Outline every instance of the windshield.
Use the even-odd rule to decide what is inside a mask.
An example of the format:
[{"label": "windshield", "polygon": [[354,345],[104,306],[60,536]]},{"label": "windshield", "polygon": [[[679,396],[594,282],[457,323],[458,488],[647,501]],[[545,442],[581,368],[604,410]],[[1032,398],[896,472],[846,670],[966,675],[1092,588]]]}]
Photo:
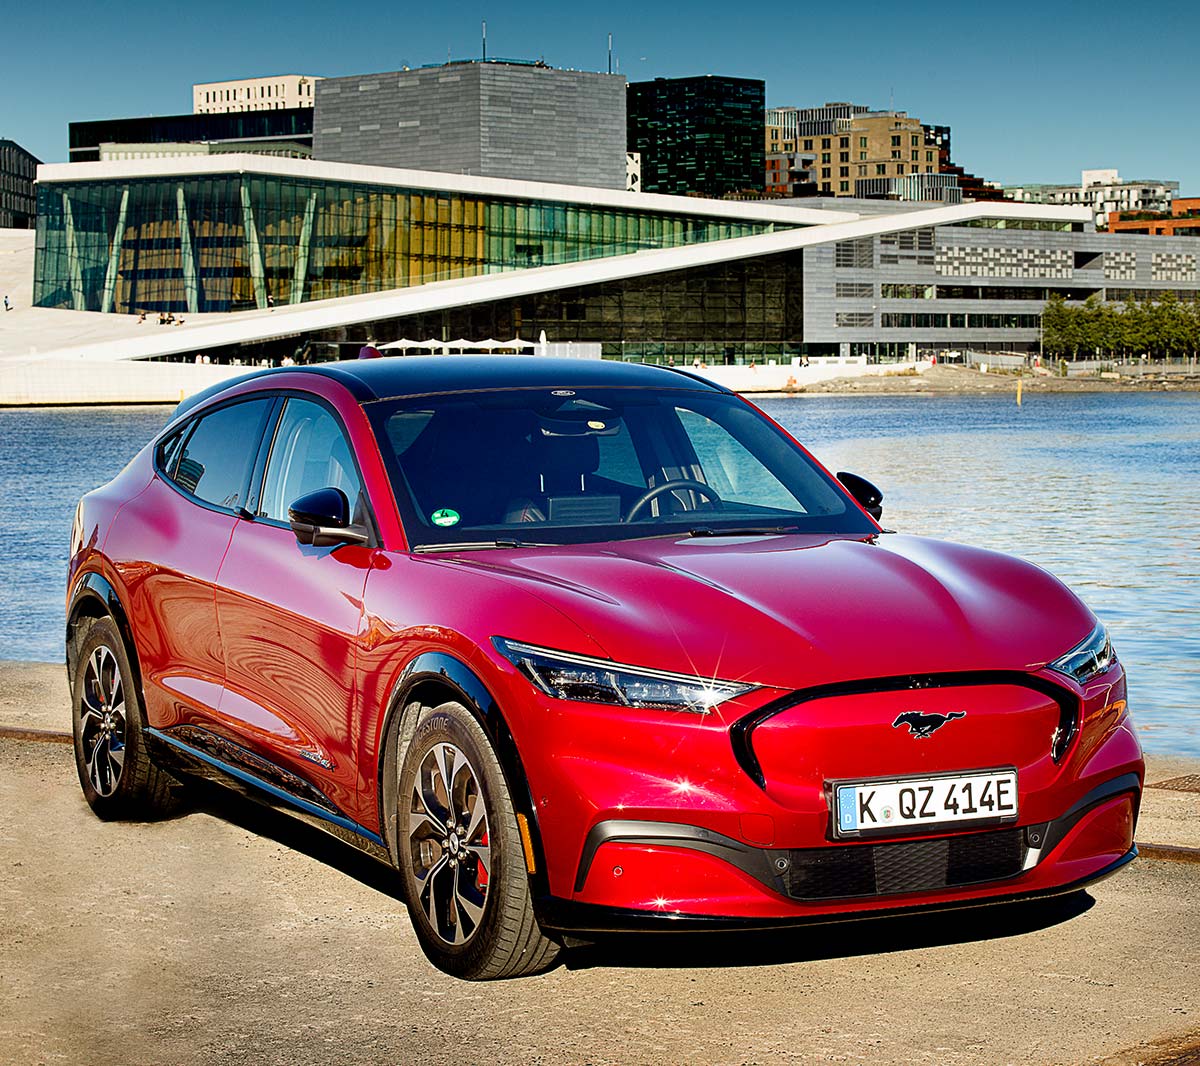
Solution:
[{"label": "windshield", "polygon": [[683,533],[716,534],[732,531],[866,533],[877,531],[840,486],[767,419],[732,395],[689,390],[539,388],[455,394],[367,404],[412,548],[503,543],[565,544]]}]

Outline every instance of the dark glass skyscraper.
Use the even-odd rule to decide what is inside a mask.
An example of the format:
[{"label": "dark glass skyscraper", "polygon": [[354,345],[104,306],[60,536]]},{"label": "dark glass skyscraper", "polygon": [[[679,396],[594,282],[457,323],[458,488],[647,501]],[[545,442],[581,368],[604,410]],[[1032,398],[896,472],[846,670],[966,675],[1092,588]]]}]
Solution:
[{"label": "dark glass skyscraper", "polygon": [[675,194],[696,193],[718,197],[730,192],[763,189],[765,177],[764,113],[765,89],[764,81],[707,75],[701,77],[665,79],[629,84],[627,102],[627,150],[641,154],[642,191]]}]

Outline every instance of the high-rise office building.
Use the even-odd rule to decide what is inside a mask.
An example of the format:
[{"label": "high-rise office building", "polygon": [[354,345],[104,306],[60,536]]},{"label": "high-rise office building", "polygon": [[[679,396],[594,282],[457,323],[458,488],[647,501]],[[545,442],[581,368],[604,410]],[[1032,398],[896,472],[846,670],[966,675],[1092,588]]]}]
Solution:
[{"label": "high-rise office building", "polygon": [[0,139],[0,228],[33,228],[36,215],[36,197],[34,183],[37,165],[42,162],[17,143],[6,139]]},{"label": "high-rise office building", "polygon": [[642,189],[647,192],[717,196],[739,192],[763,190],[765,173],[764,130],[765,82],[757,80],[708,75],[699,77],[664,79],[629,84],[627,105],[628,149],[642,157]]}]

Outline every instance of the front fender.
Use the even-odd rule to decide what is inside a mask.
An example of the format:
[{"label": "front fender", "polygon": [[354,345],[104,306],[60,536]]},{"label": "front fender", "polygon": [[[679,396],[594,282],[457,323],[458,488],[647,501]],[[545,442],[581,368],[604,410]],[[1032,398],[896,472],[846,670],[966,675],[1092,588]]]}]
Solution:
[{"label": "front fender", "polygon": [[398,861],[397,799],[401,749],[416,726],[415,715],[410,722],[405,721],[405,712],[414,702],[429,706],[452,699],[463,704],[480,722],[492,743],[502,770],[516,813],[523,815],[529,827],[535,867],[530,876],[537,895],[547,894],[546,866],[536,808],[521,759],[502,709],[486,684],[470,666],[446,652],[426,651],[418,654],[405,665],[396,681],[380,735],[381,753],[377,786],[382,834],[394,860]]}]

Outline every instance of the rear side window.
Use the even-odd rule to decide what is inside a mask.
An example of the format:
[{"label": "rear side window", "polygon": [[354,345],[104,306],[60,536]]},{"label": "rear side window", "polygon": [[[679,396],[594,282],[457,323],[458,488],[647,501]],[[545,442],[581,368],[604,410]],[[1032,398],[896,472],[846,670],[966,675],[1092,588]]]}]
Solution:
[{"label": "rear side window", "polygon": [[173,468],[163,468],[178,486],[205,502],[229,509],[236,509],[244,505],[252,468],[257,454],[265,422],[272,409],[273,399],[265,398],[228,405],[199,418],[185,440]]}]

